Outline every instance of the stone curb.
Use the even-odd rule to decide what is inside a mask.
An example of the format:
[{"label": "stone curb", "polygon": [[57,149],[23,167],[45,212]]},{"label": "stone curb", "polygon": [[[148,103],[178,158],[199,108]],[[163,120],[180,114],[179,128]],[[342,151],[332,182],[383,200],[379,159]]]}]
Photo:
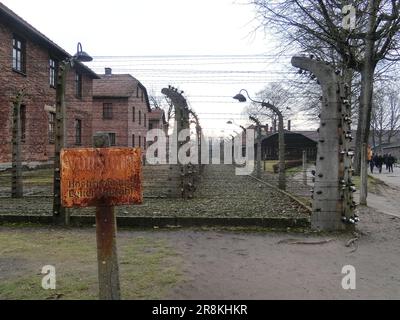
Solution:
[{"label": "stone curb", "polygon": [[[147,228],[172,226],[173,227],[211,227],[215,226],[222,227],[253,227],[276,228],[285,228],[310,227],[310,220],[307,218],[229,218],[195,217],[128,217],[118,216],[117,221],[118,227],[142,227]],[[23,223],[46,224],[53,224],[53,216],[1,215],[0,215],[0,224],[9,223]],[[93,226],[95,223],[95,218],[92,216],[70,216],[70,225],[75,227],[84,226]]]}]

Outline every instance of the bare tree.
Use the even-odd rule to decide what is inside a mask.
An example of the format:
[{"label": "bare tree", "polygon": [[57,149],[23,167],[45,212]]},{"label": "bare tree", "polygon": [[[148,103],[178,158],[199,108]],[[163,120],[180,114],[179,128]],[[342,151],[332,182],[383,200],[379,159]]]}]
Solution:
[{"label": "bare tree", "polygon": [[385,142],[390,143],[393,137],[397,135],[400,128],[400,101],[398,91],[398,85],[390,82],[378,82],[376,89],[374,92],[371,125],[373,147],[380,146]]},{"label": "bare tree", "polygon": [[[330,0],[253,0],[249,2],[255,5],[262,25],[276,31],[286,48],[291,46],[307,52],[327,53],[333,50],[339,58],[344,70],[351,69],[360,74],[360,91],[356,143],[356,171],[359,171],[360,155],[360,146],[368,143],[372,109],[372,98],[375,72],[378,64],[398,60],[400,20],[399,14],[400,6],[400,1],[390,0],[354,0],[352,3],[357,13],[357,19],[355,29],[349,30],[342,28],[343,17],[342,10],[343,6],[348,1]],[[343,74],[344,78],[349,78],[348,74]]]},{"label": "bare tree", "polygon": [[153,92],[152,91],[149,95],[149,99],[151,107],[154,108],[158,108],[163,110],[165,114],[166,118],[166,120],[169,124],[170,120],[174,117],[174,107],[171,101],[168,97],[164,96],[158,96]]},{"label": "bare tree", "polygon": [[[371,121],[371,126],[373,142],[374,147],[378,146],[382,147],[383,139],[386,130],[387,116],[387,112],[385,108],[385,96],[384,98],[385,92],[382,87],[380,88],[376,88],[374,94],[373,99],[373,103]],[[382,153],[382,150],[379,151]]]},{"label": "bare tree", "polygon": [[[262,90],[256,93],[256,100],[268,102],[275,106],[275,107],[279,109],[285,118],[289,118],[292,113],[293,101],[292,96],[289,91],[285,86],[280,83],[271,83]],[[246,115],[257,118],[261,123],[265,123],[271,120],[274,124],[278,119],[276,113],[268,109],[264,108],[259,104],[255,103],[252,103],[245,107],[244,112]]]},{"label": "bare tree", "polygon": [[400,102],[398,90],[398,86],[394,86],[396,87],[391,87],[391,89],[387,97],[388,103],[388,109],[389,117],[388,126],[388,130],[387,143],[391,143],[392,138],[397,135],[400,129]]}]

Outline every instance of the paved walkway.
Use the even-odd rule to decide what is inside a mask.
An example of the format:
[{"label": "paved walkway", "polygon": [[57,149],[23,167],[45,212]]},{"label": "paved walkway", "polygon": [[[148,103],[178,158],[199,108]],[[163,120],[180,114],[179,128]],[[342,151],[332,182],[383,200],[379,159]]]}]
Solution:
[{"label": "paved walkway", "polygon": [[[396,167],[398,168],[394,168],[394,173],[388,173],[384,168],[381,174],[377,173],[375,168],[375,174],[369,174],[375,178],[381,180],[389,187],[379,188],[379,193],[368,192],[367,203],[368,207],[372,208],[380,212],[393,216],[400,217],[400,172],[400,168]],[[312,180],[311,170],[316,168],[314,166],[310,166],[307,171],[308,179],[308,183],[311,187],[313,185]],[[354,196],[356,202],[359,202],[359,191],[358,189]],[[302,180],[302,173],[300,173],[295,176],[298,180]]]},{"label": "paved walkway", "polygon": [[396,167],[398,168],[394,168],[394,172],[393,173],[389,173],[384,169],[383,169],[381,174],[377,173],[375,169],[375,171],[374,174],[369,174],[372,176],[384,182],[393,188],[398,189],[400,190],[400,168]]},{"label": "paved walkway", "polygon": [[[394,173],[389,173],[384,169],[381,174],[377,173],[371,174],[370,175],[384,182],[390,187],[385,188],[378,194],[370,192],[368,193],[367,202],[368,206],[375,209],[380,212],[394,216],[400,217],[400,200],[399,196],[400,186],[400,168],[395,168]],[[359,194],[357,191],[356,195],[358,198]]]}]

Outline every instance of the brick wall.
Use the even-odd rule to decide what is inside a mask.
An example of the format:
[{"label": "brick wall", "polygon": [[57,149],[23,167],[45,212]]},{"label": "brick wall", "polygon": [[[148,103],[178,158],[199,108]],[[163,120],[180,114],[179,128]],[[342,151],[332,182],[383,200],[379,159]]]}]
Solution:
[{"label": "brick wall", "polygon": [[[128,114],[129,112],[128,121],[128,131],[130,138],[130,142],[129,140],[128,146],[132,146],[132,135],[135,134],[135,147],[139,147],[139,137],[141,137],[141,147],[143,148],[144,144],[143,143],[145,137],[146,137],[149,125],[149,120],[148,109],[145,101],[141,99],[141,97],[137,98],[134,96],[129,99],[129,103]],[[131,107],[135,107],[135,121],[133,121],[133,108]],[[139,123],[139,110],[141,113],[141,123]],[[144,121],[146,117],[146,122]]]},{"label": "brick wall", "polygon": [[[67,125],[67,147],[92,147],[92,123],[93,101],[93,90],[92,79],[88,76],[84,74],[82,76],[82,98],[76,98],[76,87],[75,80],[76,70],[72,69],[68,74],[67,78],[66,91]],[[75,120],[81,120],[82,126],[82,141],[81,145],[76,145],[76,139]]]},{"label": "brick wall", "polygon": [[[26,93],[23,103],[26,107],[26,139],[22,146],[23,161],[47,161],[54,155],[54,145],[50,144],[48,134],[49,106],[55,106],[56,90],[49,85],[49,60],[50,56],[49,49],[34,42],[24,33],[16,33],[26,41],[26,75],[21,74],[12,70],[12,42],[14,30],[0,22],[0,148],[0,162],[11,162],[11,139],[12,135],[11,100],[19,90],[24,89]],[[66,96],[67,104],[67,111],[71,117],[80,116],[84,121],[84,132],[91,131],[90,111],[92,107],[92,80],[86,76],[83,77],[83,100],[76,99],[72,93],[74,89],[74,72],[69,73]],[[71,121],[68,121],[69,137],[71,134]],[[90,144],[89,135],[85,135],[89,138],[84,140],[84,144]]]},{"label": "brick wall", "polygon": [[[127,126],[128,128],[128,119],[130,119],[128,112],[128,98],[93,98],[93,114],[92,112],[93,119],[93,133],[100,132],[106,132],[115,133],[116,137],[116,146],[128,146],[129,140]],[[113,115],[112,119],[103,119],[103,103],[111,103],[112,105]]]}]

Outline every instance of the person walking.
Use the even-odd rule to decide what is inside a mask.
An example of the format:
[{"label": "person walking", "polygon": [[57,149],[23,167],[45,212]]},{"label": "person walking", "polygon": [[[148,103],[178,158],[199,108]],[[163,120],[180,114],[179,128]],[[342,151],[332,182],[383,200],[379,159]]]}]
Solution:
[{"label": "person walking", "polygon": [[368,156],[368,160],[370,168],[371,175],[372,173],[373,175],[373,170],[375,165],[374,160],[374,155],[372,152],[372,154]]},{"label": "person walking", "polygon": [[389,169],[388,154],[384,154],[383,157],[383,164],[385,164],[386,170],[390,170]]},{"label": "person walking", "polygon": [[374,165],[379,171],[378,162],[378,156],[379,155],[375,154],[372,159]]},{"label": "person walking", "polygon": [[378,169],[380,174],[382,173],[383,162],[384,160],[382,156],[383,155],[378,155],[377,157],[377,161],[376,165]]},{"label": "person walking", "polygon": [[394,157],[390,154],[388,156],[388,169],[390,174],[390,172],[393,173],[393,166],[395,161]]}]

